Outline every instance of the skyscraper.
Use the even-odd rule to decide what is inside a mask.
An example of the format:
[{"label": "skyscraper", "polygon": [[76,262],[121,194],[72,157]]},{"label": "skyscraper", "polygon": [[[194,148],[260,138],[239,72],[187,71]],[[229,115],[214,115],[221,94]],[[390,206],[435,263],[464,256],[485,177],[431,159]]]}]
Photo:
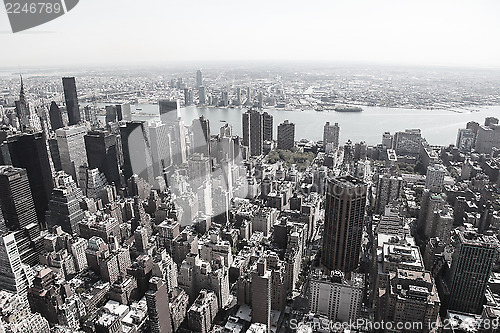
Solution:
[{"label": "skyscraper", "polygon": [[475,136],[474,132],[470,129],[459,129],[458,132],[456,145],[459,150],[464,153],[467,153],[471,151],[474,146]]},{"label": "skyscraper", "polygon": [[70,176],[62,171],[55,176],[55,187],[52,192],[52,196],[49,203],[49,209],[47,212],[47,223],[48,227],[61,226],[63,230],[71,235],[79,235],[78,223],[84,219],[84,213],[80,206],[80,201],[83,197],[82,191]]},{"label": "skyscraper", "polygon": [[265,324],[269,333],[271,324],[271,287],[272,283],[271,278],[271,271],[267,269],[267,261],[265,257],[260,257],[257,263],[257,270],[252,273],[251,283],[252,301],[252,322]]},{"label": "skyscraper", "polygon": [[201,88],[199,87],[203,86],[203,79],[201,70],[198,70],[196,73],[196,88]]},{"label": "skyscraper", "polygon": [[122,140],[124,164],[124,174],[126,179],[128,179],[134,174],[136,174],[150,184],[154,184],[153,164],[149,133],[146,122],[132,121],[120,127],[120,131]]},{"label": "skyscraper", "polygon": [[294,123],[291,123],[287,120],[286,120],[278,126],[278,138],[277,147],[278,149],[291,150],[295,145],[295,127]]},{"label": "skyscraper", "polygon": [[200,86],[198,89],[199,100],[199,104],[204,105],[206,104],[206,95],[205,88],[204,86]]},{"label": "skyscraper", "polygon": [[392,202],[400,198],[401,193],[402,189],[403,179],[400,177],[393,176],[389,174],[378,175],[376,190],[376,196],[375,205],[374,209],[376,214],[383,214],[387,205]]},{"label": "skyscraper", "polygon": [[337,150],[338,146],[339,146],[340,128],[337,122],[333,125],[329,125],[331,124],[327,121],[324,127],[323,139],[323,143],[326,152],[329,152]]},{"label": "skyscraper", "polygon": [[171,148],[171,156],[172,164],[178,165],[186,162],[187,155],[186,154],[186,136],[184,123],[179,113],[179,101],[163,100],[159,100],[160,119],[169,127],[169,132],[171,136],[171,140],[170,144]]},{"label": "skyscraper", "polygon": [[63,119],[61,111],[59,107],[56,102],[52,101],[49,110],[49,116],[52,130],[54,131],[60,128],[64,127]]},{"label": "skyscraper", "polygon": [[262,114],[263,120],[263,140],[266,141],[272,141],[273,139],[273,116],[268,113],[269,112],[265,112]]},{"label": "skyscraper", "polygon": [[261,113],[255,110],[249,110],[242,115],[243,127],[243,144],[249,148],[250,154],[252,156],[260,156],[263,152],[263,118]]},{"label": "skyscraper", "polygon": [[469,313],[481,313],[483,300],[492,268],[498,256],[498,251],[499,245],[496,237],[482,235],[470,230],[460,231],[460,230],[455,233],[456,241],[456,247],[453,256],[451,271],[450,298],[449,303],[449,309]]},{"label": "skyscraper", "polygon": [[178,110],[179,106],[179,102],[178,101],[166,100],[159,100],[159,108],[160,116],[161,120],[165,122],[165,123],[174,122],[179,116]]},{"label": "skyscraper", "polygon": [[193,96],[192,89],[188,88],[184,88],[184,98],[185,106],[188,106],[193,104]]},{"label": "skyscraper", "polygon": [[5,164],[10,164],[15,167],[26,169],[30,188],[33,195],[36,199],[35,206],[38,220],[42,223],[45,219],[45,214],[53,186],[52,177],[52,169],[45,136],[42,132],[36,132],[31,134],[26,133],[8,137],[4,145],[7,145],[10,162]]},{"label": "skyscraper", "polygon": [[26,277],[23,273],[20,256],[16,241],[13,233],[0,235],[0,290],[7,290],[18,294],[25,297],[27,296],[28,282]]},{"label": "skyscraper", "polygon": [[156,121],[158,122],[153,122],[149,128],[150,134],[151,145],[153,165],[153,172],[155,177],[162,176],[164,169],[171,165],[171,153],[172,155],[170,140],[171,142],[171,135],[169,129],[167,125],[161,121]]},{"label": "skyscraper", "polygon": [[420,151],[420,145],[422,140],[421,133],[421,129],[408,129],[403,132],[396,132],[394,135],[393,145],[394,149],[398,155],[418,155]]},{"label": "skyscraper", "polygon": [[29,128],[37,130],[41,130],[40,118],[36,113],[32,111],[26,99],[23,80],[21,75],[21,85],[19,101],[15,102],[16,109],[16,113],[20,123],[20,130],[24,131]]},{"label": "skyscraper", "polygon": [[149,282],[149,289],[146,293],[147,308],[151,326],[151,332],[158,333],[171,333],[172,331],[170,315],[168,294],[165,282],[160,277],[152,277]]},{"label": "skyscraper", "polygon": [[196,153],[200,153],[205,155],[205,157],[210,157],[210,135],[211,137],[210,128],[210,124],[209,120],[202,115],[198,119],[194,119],[192,122],[191,129],[193,134],[192,147],[192,151]]},{"label": "skyscraper", "polygon": [[69,125],[74,125],[79,123],[82,119],[79,107],[75,78],[76,77],[64,77],[62,79],[67,111],[68,115]]},{"label": "skyscraper", "polygon": [[87,133],[87,129],[85,125],[75,125],[58,129],[56,132],[57,141],[62,169],[64,171],[73,177],[73,179],[78,180],[79,167],[81,166],[88,165],[85,143],[85,139],[84,138]]},{"label": "skyscraper", "polygon": [[38,225],[38,222],[34,203],[28,180],[26,169],[17,168],[10,166],[0,166],[0,201],[6,225],[10,230],[18,230],[24,228],[33,223]]},{"label": "skyscraper", "polygon": [[88,165],[89,169],[98,168],[100,172],[104,173],[109,184],[115,183],[116,186],[120,186],[120,168],[123,161],[120,144],[116,134],[103,130],[97,130],[95,131],[91,131],[84,135],[85,146],[86,150]]},{"label": "skyscraper", "polygon": [[432,192],[442,192],[444,185],[444,179],[446,172],[446,168],[442,165],[436,164],[428,167],[427,169],[425,185],[425,188],[429,189]]},{"label": "skyscraper", "polygon": [[359,257],[361,246],[367,190],[367,185],[359,179],[351,176],[346,176],[328,180],[325,207],[325,219],[321,263],[329,270],[339,270],[345,272],[351,272],[357,268],[359,263]]},{"label": "skyscraper", "polygon": [[36,212],[25,169],[15,168],[11,166],[0,166],[0,206],[2,210],[5,221],[5,226],[13,232],[21,259],[26,264],[33,265],[38,262],[38,252],[34,249],[38,249],[44,239],[40,235],[40,229],[37,218]]}]

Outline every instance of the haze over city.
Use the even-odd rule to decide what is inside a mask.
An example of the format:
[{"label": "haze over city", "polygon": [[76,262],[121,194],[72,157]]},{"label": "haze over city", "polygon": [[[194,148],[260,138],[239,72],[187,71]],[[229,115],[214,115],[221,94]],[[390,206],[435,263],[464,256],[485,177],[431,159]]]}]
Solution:
[{"label": "haze over city", "polygon": [[193,0],[187,3],[175,1],[84,0],[75,9],[58,19],[33,29],[15,34],[10,33],[6,11],[0,10],[0,40],[4,50],[0,56],[0,67],[60,66],[152,64],[170,65],[174,62],[224,62],[229,61],[252,62],[335,62],[487,67],[500,67],[500,45],[495,41],[500,32],[500,3],[494,0],[460,1],[447,0],[443,1],[354,0],[346,1],[268,1],[260,0],[249,2],[220,0],[210,1]]}]

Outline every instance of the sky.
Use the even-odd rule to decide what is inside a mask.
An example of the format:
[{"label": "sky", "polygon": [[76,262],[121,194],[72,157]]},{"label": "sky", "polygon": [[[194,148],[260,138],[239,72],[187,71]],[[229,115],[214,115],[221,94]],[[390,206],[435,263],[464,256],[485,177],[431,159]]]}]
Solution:
[{"label": "sky", "polygon": [[12,34],[5,9],[0,7],[0,67],[49,67],[54,66],[129,65],[171,64],[181,62],[308,62],[419,65],[434,65],[500,68],[500,1],[496,0],[300,0],[255,0],[251,1],[231,0],[81,0],[75,8],[58,19],[27,31]]}]

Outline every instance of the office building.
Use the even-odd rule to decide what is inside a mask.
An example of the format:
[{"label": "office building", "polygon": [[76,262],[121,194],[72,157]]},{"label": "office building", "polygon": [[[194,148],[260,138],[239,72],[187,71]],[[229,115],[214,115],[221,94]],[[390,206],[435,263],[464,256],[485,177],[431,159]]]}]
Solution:
[{"label": "office building", "polygon": [[203,289],[200,292],[198,296],[187,312],[188,323],[188,327],[195,332],[206,333],[212,332],[211,328],[212,328],[214,319],[217,314],[218,310],[217,298],[214,292]]},{"label": "office building", "polygon": [[153,164],[149,133],[146,122],[136,121],[126,122],[124,125],[120,126],[120,130],[122,145],[122,149],[124,161],[124,165],[123,169],[124,175],[127,180],[135,174],[150,184],[154,184]]},{"label": "office building", "polygon": [[359,257],[361,246],[366,201],[367,185],[361,180],[351,176],[345,176],[328,180],[325,208],[325,219],[321,263],[329,270],[339,270],[345,272],[351,272],[357,268],[359,263]]},{"label": "office building", "polygon": [[490,154],[493,148],[500,148],[500,127],[498,124],[498,119],[490,117],[485,119],[485,125],[479,125],[477,129],[475,149],[478,153]]},{"label": "office building", "polygon": [[383,174],[378,176],[376,187],[376,192],[375,205],[374,209],[376,214],[383,214],[386,206],[390,203],[399,199],[401,194],[403,183],[402,177],[398,177],[387,174]]},{"label": "office building", "polygon": [[291,123],[287,120],[286,119],[283,123],[278,126],[278,135],[277,148],[280,149],[287,150],[291,150],[295,145],[295,124]]},{"label": "office building", "polygon": [[204,86],[200,86],[198,89],[199,103],[201,105],[205,105],[206,103],[206,90]]},{"label": "office building", "polygon": [[8,137],[3,146],[9,150],[4,152],[4,156],[8,156],[9,161],[4,161],[15,167],[26,169],[30,188],[32,195],[36,198],[35,205],[38,221],[42,223],[45,219],[45,212],[46,212],[53,185],[52,178],[53,169],[51,164],[50,157],[48,150],[46,138],[43,132],[35,132],[33,133],[24,133]]},{"label": "office building", "polygon": [[80,201],[83,197],[82,189],[78,188],[71,176],[61,171],[56,174],[54,181],[55,184],[49,204],[49,209],[47,212],[47,227],[61,226],[64,231],[71,235],[79,235],[78,223],[84,219],[84,213],[80,206]]},{"label": "office building", "polygon": [[415,156],[419,154],[420,150],[420,146],[422,138],[420,129],[408,129],[403,132],[396,132],[394,136],[394,149],[397,155],[411,155]]},{"label": "office building", "polygon": [[0,289],[10,291],[20,295],[26,297],[28,287],[31,281],[28,281],[28,277],[23,270],[23,266],[15,238],[13,233],[3,233],[0,237]]},{"label": "office building", "polygon": [[192,152],[202,154],[206,157],[210,157],[210,140],[211,136],[210,129],[210,124],[209,120],[202,115],[198,119],[194,119],[191,126],[192,136]]},{"label": "office building", "polygon": [[108,183],[120,186],[121,182],[120,177],[120,169],[123,162],[123,159],[121,151],[120,141],[117,135],[104,130],[93,130],[84,135],[85,148],[87,157],[88,167],[90,169],[97,169],[104,174]]},{"label": "office building", "polygon": [[65,126],[63,121],[62,112],[56,102],[52,101],[49,110],[49,115],[51,127],[53,131],[54,131]]},{"label": "office building", "polygon": [[248,147],[250,152],[250,156],[260,156],[263,152],[263,118],[261,113],[255,110],[249,110],[242,115],[243,124],[243,145]]},{"label": "office building", "polygon": [[439,313],[441,302],[433,279],[430,272],[398,269],[394,272],[390,273],[389,284],[381,293],[383,295],[379,307],[381,314],[381,320],[393,323],[422,323],[422,328],[414,327],[412,330],[410,324],[404,332],[436,332],[433,328],[438,326],[439,321]]},{"label": "office building", "polygon": [[87,129],[85,125],[75,125],[58,129],[56,132],[57,141],[62,170],[73,177],[73,179],[78,180],[79,167],[88,165],[85,143],[85,139],[84,138],[87,133]]},{"label": "office building", "polygon": [[162,121],[168,124],[168,123],[172,123],[176,121],[179,116],[178,110],[179,108],[179,103],[177,100],[171,101],[173,100],[159,100],[159,107],[160,117]]},{"label": "office building", "polygon": [[193,104],[193,94],[192,89],[188,88],[184,88],[184,100],[185,106],[189,106]]},{"label": "office building", "polygon": [[325,149],[326,152],[330,152],[335,151],[338,149],[340,141],[340,128],[338,123],[331,125],[330,122],[326,122],[325,127],[324,125],[323,140],[323,145]]},{"label": "office building", "polygon": [[267,269],[267,258],[261,256],[257,262],[257,268],[251,275],[251,290],[252,322],[264,324],[267,328],[267,332],[269,332],[271,327],[271,294],[272,286],[271,271]]},{"label": "office building", "polygon": [[171,333],[172,331],[169,306],[169,298],[165,282],[160,278],[156,277],[152,277],[149,282],[149,289],[146,293],[147,309],[151,325],[151,332],[158,333]]},{"label": "office building", "polygon": [[196,75],[196,88],[199,88],[203,86],[203,79],[201,70],[197,70]]},{"label": "office building", "polygon": [[451,273],[451,282],[449,286],[450,296],[448,309],[462,312],[479,314],[482,310],[483,300],[486,290],[488,281],[494,264],[498,257],[499,242],[495,236],[488,236],[480,234],[470,230],[457,230],[454,235],[455,245],[455,250],[453,254]]},{"label": "office building", "polygon": [[68,117],[69,125],[75,125],[79,123],[82,119],[79,106],[75,78],[73,77],[62,77],[66,106]]},{"label": "office building", "polygon": [[263,140],[266,141],[272,141],[273,139],[273,116],[268,113],[269,112],[265,112],[262,114],[263,124]]},{"label": "office building", "polygon": [[171,154],[172,154],[170,142],[171,134],[170,134],[168,126],[164,123],[160,121],[156,121],[151,124],[149,128],[150,134],[151,146],[153,165],[153,172],[155,177],[163,176],[164,169],[171,165]]},{"label": "office building", "polygon": [[35,207],[31,191],[29,185],[27,174],[25,169],[16,168],[11,166],[0,166],[0,202],[6,226],[11,230],[18,230],[26,227],[31,224],[38,224]]},{"label": "office building", "polygon": [[326,316],[330,321],[351,322],[355,322],[360,313],[364,289],[364,280],[361,274],[352,273],[349,279],[346,279],[343,272],[337,271],[332,271],[330,275],[315,275],[310,279],[309,300],[309,311],[312,313]]},{"label": "office building", "polygon": [[432,192],[436,192],[438,193],[443,191],[444,187],[444,178],[446,174],[446,169],[443,165],[439,164],[434,164],[436,165],[429,166],[427,169],[425,184],[425,188],[428,189]]},{"label": "office building", "polygon": [[474,148],[475,136],[474,132],[470,129],[459,129],[458,132],[457,138],[456,145],[460,152],[465,153],[472,152],[470,151]]}]

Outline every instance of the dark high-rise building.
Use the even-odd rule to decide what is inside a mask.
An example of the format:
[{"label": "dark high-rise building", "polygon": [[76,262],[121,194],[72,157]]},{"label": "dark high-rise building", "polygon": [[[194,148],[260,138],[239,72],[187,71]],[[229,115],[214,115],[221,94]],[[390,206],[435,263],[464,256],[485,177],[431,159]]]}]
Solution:
[{"label": "dark high-rise building", "polygon": [[279,149],[290,150],[294,147],[295,143],[295,127],[294,123],[290,123],[287,119],[283,123],[278,126],[278,135],[277,148]]},{"label": "dark high-rise building", "polygon": [[269,333],[271,324],[271,300],[272,290],[271,271],[267,269],[267,262],[265,257],[261,257],[257,263],[257,271],[253,272],[251,280],[252,304],[252,322],[265,324]]},{"label": "dark high-rise building", "polygon": [[203,86],[203,79],[201,70],[198,70],[196,73],[196,88],[201,88],[199,87]]},{"label": "dark high-rise building", "polygon": [[170,147],[171,151],[171,160],[172,164],[177,165],[185,163],[187,159],[186,150],[186,136],[184,124],[182,119],[179,115],[179,101],[161,100],[159,102],[160,117],[162,122],[168,126],[171,137]]},{"label": "dark high-rise building", "polygon": [[163,122],[168,123],[172,123],[176,121],[178,117],[178,101],[164,100],[159,100],[159,107],[160,117]]},{"label": "dark high-rise building", "polygon": [[60,128],[64,127],[63,119],[61,110],[60,109],[56,102],[52,101],[50,107],[49,112],[49,116],[52,130],[54,131]]},{"label": "dark high-rise building", "polygon": [[118,113],[117,106],[115,105],[108,105],[105,107],[106,113],[105,120],[106,124],[110,122],[114,122],[118,121]]},{"label": "dark high-rise building", "polygon": [[116,135],[107,131],[101,130],[91,131],[84,136],[88,165],[89,169],[98,168],[100,172],[104,173],[109,184],[114,183],[118,186],[120,185],[120,168],[122,161],[121,150],[119,146],[119,141]]},{"label": "dark high-rise building", "polygon": [[156,333],[171,333],[172,329],[169,306],[169,299],[166,285],[161,278],[154,277],[149,280],[149,289],[146,293],[145,297],[146,297],[147,306],[151,327],[151,332]]},{"label": "dark high-rise building", "polygon": [[149,133],[146,122],[132,121],[120,127],[124,165],[123,171],[127,180],[133,175],[136,174],[150,184],[154,184],[152,153],[150,144]]},{"label": "dark high-rise building", "polygon": [[0,166],[0,202],[6,225],[11,230],[19,230],[33,223],[38,224],[34,202],[30,188],[26,170],[9,166]]},{"label": "dark high-rise building", "polygon": [[328,180],[325,208],[325,220],[321,261],[324,266],[331,271],[336,270],[340,270],[347,273],[355,270],[358,266],[361,246],[367,190],[367,185],[359,179],[351,176],[346,176]]},{"label": "dark high-rise building", "polygon": [[188,88],[184,88],[184,97],[185,105],[188,106],[193,104],[193,96],[192,89]]},{"label": "dark high-rise building", "polygon": [[202,115],[198,119],[194,119],[192,123],[191,129],[193,134],[193,146],[192,148],[193,152],[202,154],[206,157],[210,157],[210,125],[209,120]]},{"label": "dark high-rise building", "polygon": [[339,146],[340,128],[338,124],[338,122],[331,126],[330,122],[326,122],[325,126],[324,127],[323,140],[323,144],[325,148],[325,151],[327,152],[336,151]]},{"label": "dark high-rise building", "polygon": [[39,227],[32,195],[29,186],[28,178],[25,169],[17,168],[10,166],[0,166],[0,205],[5,221],[5,225],[8,229],[12,230],[17,244],[22,262],[31,265],[38,263],[38,251],[43,243],[43,239],[40,235],[40,227]]},{"label": "dark high-rise building", "polygon": [[499,246],[497,238],[493,236],[487,236],[476,233],[475,231],[466,230],[456,232],[456,247],[453,256],[451,271],[450,298],[448,305],[449,309],[469,313],[475,313],[479,314],[482,310],[483,300],[492,268],[498,256],[498,250]]},{"label": "dark high-rise building", "polygon": [[243,144],[249,148],[250,154],[252,156],[257,156],[263,154],[263,118],[261,113],[255,110],[249,110],[243,114],[242,117],[243,125],[242,123],[243,133]]},{"label": "dark high-rise building", "polygon": [[273,139],[273,116],[266,112],[265,111],[262,115],[263,119],[263,140],[266,141],[272,141]]},{"label": "dark high-rise building", "polygon": [[[46,212],[53,185],[52,180],[52,169],[49,158],[50,158],[47,147],[47,143],[43,131],[30,134],[26,133],[9,137],[3,145],[7,148],[10,162],[6,163],[18,168],[26,169],[31,192],[36,199],[35,204],[36,212],[38,221],[43,222],[45,219],[45,212]],[[8,154],[5,150],[3,154]]]},{"label": "dark high-rise building", "polygon": [[117,120],[120,121],[130,121],[132,120],[131,113],[131,108],[130,104],[118,104],[117,106],[116,104],[117,110]]},{"label": "dark high-rise building", "polygon": [[199,104],[203,105],[206,104],[206,97],[205,88],[204,86],[200,86],[198,89],[199,100]]},{"label": "dark high-rise building", "polygon": [[73,77],[65,77],[61,80],[63,81],[63,86],[65,98],[68,117],[69,125],[73,125],[78,124],[81,120],[81,115],[79,107],[75,78]]}]

